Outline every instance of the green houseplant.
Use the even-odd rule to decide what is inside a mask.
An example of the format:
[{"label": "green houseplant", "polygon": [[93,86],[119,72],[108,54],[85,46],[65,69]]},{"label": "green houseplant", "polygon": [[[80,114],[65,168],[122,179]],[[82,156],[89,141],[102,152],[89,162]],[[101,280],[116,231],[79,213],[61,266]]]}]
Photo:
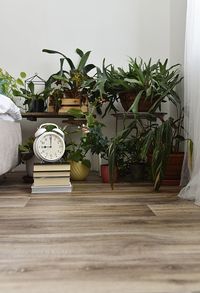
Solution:
[{"label": "green houseplant", "polygon": [[[70,174],[72,180],[84,180],[86,179],[88,175],[90,170],[91,164],[89,159],[87,159],[87,154],[89,150],[86,146],[85,148],[85,142],[84,144],[86,134],[82,131],[85,127],[79,127],[73,131],[69,126],[67,126],[63,129],[67,138],[66,145],[66,149],[64,157],[65,160],[70,162],[71,170],[71,176]],[[80,138],[78,142],[75,141],[74,134],[79,134]]]},{"label": "green houseplant", "polygon": [[[168,58],[163,63],[159,60],[153,64],[151,59],[146,63],[141,59],[138,63],[137,59],[133,59],[131,58],[129,62],[129,68],[128,72],[124,72],[126,76],[124,80],[129,88],[121,91],[120,94],[121,101],[123,101],[124,95],[125,93],[125,99],[127,93],[131,104],[127,105],[132,112],[138,112],[139,106],[143,106],[144,111],[155,112],[156,110],[161,108],[161,103],[166,101],[167,99],[171,102],[175,104],[180,103],[180,99],[175,90],[176,85],[180,83],[182,79],[179,73],[179,64],[176,64],[168,68]],[[133,97],[133,101],[131,101],[131,97]],[[123,73],[122,69],[120,73]],[[143,102],[143,105],[140,104]]]},{"label": "green houseplant", "polygon": [[184,141],[184,137],[181,135],[182,127],[183,115],[180,118],[176,120],[170,117],[159,125],[154,124],[151,128],[147,129],[144,135],[142,151],[142,157],[146,158],[150,161],[152,177],[154,184],[154,188],[157,192],[159,190],[161,183],[163,179],[167,179],[178,180],[180,178],[183,159],[184,154],[180,153],[180,149],[179,147],[181,142]]},{"label": "green houseplant", "polygon": [[23,180],[32,182],[33,172],[34,156],[33,147],[34,137],[29,137],[23,144],[19,145],[19,152],[21,163],[25,163],[26,165],[26,170],[27,176],[25,176]]},{"label": "green houseplant", "polygon": [[[181,134],[182,130],[182,123],[183,119],[182,115],[176,120],[171,117],[165,120],[157,121],[157,117],[153,114],[149,113],[146,113],[144,118],[150,122],[150,123],[144,126],[140,116],[144,114],[138,113],[134,115],[133,120],[118,136],[114,138],[111,145],[110,144],[108,159],[109,157],[109,164],[111,176],[111,185],[113,188],[113,182],[112,177],[113,171],[117,163],[117,152],[120,144],[123,144],[127,138],[135,141],[135,145],[138,145],[138,155],[141,160],[150,162],[150,167],[155,190],[158,191],[165,174],[168,166],[168,162],[171,154],[178,154],[178,158],[180,155],[179,150],[180,142],[184,140],[184,138]],[[179,168],[179,166],[175,164],[175,169],[181,171],[181,164]],[[181,161],[183,158],[183,154],[181,154]]]},{"label": "green houseplant", "polygon": [[7,72],[7,71],[0,68],[0,94],[4,95],[8,97],[10,97],[15,103],[15,101],[14,97],[16,92],[19,91],[20,86],[24,85],[23,80],[26,76],[26,74],[25,72],[21,72],[19,77],[16,79]]},{"label": "green houseplant", "polygon": [[45,89],[39,92],[36,92],[35,90],[35,86],[33,82],[29,82],[31,83],[28,83],[27,88],[25,86],[20,88],[19,90],[15,90],[14,93],[15,96],[23,97],[24,98],[24,102],[23,105],[28,106],[28,112],[44,112],[46,108],[46,102],[49,95],[51,91],[50,89]]},{"label": "green houseplant", "polygon": [[[48,49],[43,49],[42,51],[49,54],[57,54],[61,56],[60,61],[60,67],[59,71],[51,75],[48,79],[46,83],[46,88],[53,88],[57,90],[63,94],[63,98],[70,99],[75,99],[80,98],[80,105],[87,105],[88,89],[87,85],[88,81],[94,78],[88,75],[90,71],[95,68],[95,64],[88,64],[88,61],[91,51],[88,51],[84,53],[81,49],[77,48],[76,51],[79,57],[79,60],[77,66],[71,59],[61,52]],[[56,98],[53,91],[51,96],[54,101]],[[64,69],[64,65],[66,65],[66,70]],[[61,104],[58,106],[61,107]]]},{"label": "green houseplant", "polygon": [[127,71],[122,68],[116,68],[112,65],[105,66],[105,59],[103,62],[102,70],[97,69],[96,79],[91,92],[92,98],[99,97],[105,102],[109,102],[106,108],[106,112],[112,110],[116,111],[115,102],[120,100],[126,112],[127,111],[131,111],[136,114],[138,111],[145,112],[155,113],[158,108],[160,110],[162,104],[168,100],[175,104],[179,103],[180,99],[175,90],[176,85],[180,83],[182,79],[179,73],[179,63],[168,68],[168,58],[163,62],[157,60],[154,64],[151,59],[147,63],[141,59],[140,60],[129,58],[128,69]]}]

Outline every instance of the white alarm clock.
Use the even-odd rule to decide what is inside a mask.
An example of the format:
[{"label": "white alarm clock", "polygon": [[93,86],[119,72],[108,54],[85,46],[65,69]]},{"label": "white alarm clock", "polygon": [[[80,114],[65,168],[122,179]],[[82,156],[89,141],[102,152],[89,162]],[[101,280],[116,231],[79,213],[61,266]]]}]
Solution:
[{"label": "white alarm clock", "polygon": [[[65,148],[64,133],[60,130],[56,124],[50,123],[45,123],[41,125],[40,125],[39,129],[36,131],[35,136],[35,140],[33,146],[34,153],[38,159],[48,162],[55,162],[61,159],[64,154],[65,150]],[[49,125],[54,126],[54,128],[50,131],[46,131],[48,130],[44,127]]]}]

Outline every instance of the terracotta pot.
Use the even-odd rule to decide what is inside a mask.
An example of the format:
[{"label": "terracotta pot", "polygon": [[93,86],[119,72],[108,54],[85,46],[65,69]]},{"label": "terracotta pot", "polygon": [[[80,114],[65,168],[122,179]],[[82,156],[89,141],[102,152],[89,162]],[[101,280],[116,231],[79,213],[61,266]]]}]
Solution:
[{"label": "terracotta pot", "polygon": [[81,181],[86,179],[89,173],[90,169],[91,168],[89,168],[80,162],[71,161],[70,164],[70,175],[71,179],[77,181]]},{"label": "terracotta pot", "polygon": [[[130,92],[124,92],[119,94],[120,101],[125,111],[128,111],[133,103],[137,94],[138,93]],[[153,104],[154,102],[150,101],[150,99],[145,100],[144,96],[143,98],[142,96],[141,98],[138,105],[138,111],[141,112],[148,112],[148,111]]]},{"label": "terracotta pot", "polygon": [[[184,155],[183,151],[178,153],[174,153],[170,154],[167,163],[164,177],[161,184],[164,185],[173,185],[175,186],[180,184],[181,174],[183,161]],[[149,156],[149,162],[151,162],[151,160],[152,156],[150,154]]]},{"label": "terracotta pot", "polygon": [[[108,164],[105,164],[101,165],[101,172],[102,182],[105,183],[109,183],[110,181],[109,171],[109,167]],[[117,180],[117,172],[116,170],[115,175],[114,182],[118,181]]]},{"label": "terracotta pot", "polygon": [[170,156],[169,156],[166,168],[165,175],[162,181],[162,185],[179,185],[180,183],[182,167],[184,155],[184,153],[173,153],[175,154],[170,154]]}]

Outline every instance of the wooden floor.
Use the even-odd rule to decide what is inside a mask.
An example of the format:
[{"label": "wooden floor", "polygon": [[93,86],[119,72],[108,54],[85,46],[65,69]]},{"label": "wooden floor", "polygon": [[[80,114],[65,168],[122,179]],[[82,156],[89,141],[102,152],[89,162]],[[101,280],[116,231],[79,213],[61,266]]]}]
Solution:
[{"label": "wooden floor", "polygon": [[18,173],[18,177],[14,174],[9,175],[6,182],[0,184],[0,293],[30,293],[34,292],[49,293],[55,292],[60,293],[148,293],[169,293],[178,292],[183,293],[200,292],[200,207],[196,206],[191,202],[181,200],[176,196],[178,189],[174,187],[168,187],[162,188],[160,193],[152,193],[152,187],[147,185],[139,186],[128,183],[117,183],[113,192],[108,184],[103,184],[93,177],[91,181],[73,184],[73,192],[68,194],[40,195],[30,195],[30,185],[22,183],[21,174]]}]

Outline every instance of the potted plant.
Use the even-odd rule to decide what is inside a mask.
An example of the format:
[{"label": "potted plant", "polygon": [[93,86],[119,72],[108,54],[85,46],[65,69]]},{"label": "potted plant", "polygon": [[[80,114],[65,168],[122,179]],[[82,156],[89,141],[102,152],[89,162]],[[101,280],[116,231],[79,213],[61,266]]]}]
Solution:
[{"label": "potted plant", "polygon": [[[183,117],[182,115],[176,120],[171,117],[165,120],[157,121],[157,117],[154,114],[148,113],[141,117],[142,114],[138,113],[134,115],[133,120],[117,137],[113,139],[112,144],[110,145],[108,157],[109,159],[109,165],[111,176],[111,184],[113,188],[112,174],[115,166],[117,163],[118,151],[119,145],[124,143],[128,138],[139,145],[138,151],[139,156],[142,160],[150,163],[150,167],[155,190],[158,191],[166,173],[167,172],[174,175],[172,179],[177,180],[180,175],[183,159],[183,153],[180,153],[180,142],[184,140],[184,138],[181,134],[183,129],[182,125]],[[171,164],[174,169],[172,172],[170,166],[172,158],[179,158]],[[150,123],[144,124],[142,120],[143,118]],[[177,173],[173,174],[174,170]]]},{"label": "potted plant", "polygon": [[6,71],[0,68],[0,94],[4,95],[11,98],[14,101],[15,92],[19,90],[20,86],[24,85],[23,80],[26,76],[26,74],[25,72],[21,72],[19,77],[16,79],[12,76]]},{"label": "potted plant", "polygon": [[[72,115],[76,117],[85,117],[86,121],[86,125],[83,124],[81,128],[84,134],[81,138],[80,147],[85,150],[85,154],[89,152],[93,155],[95,154],[100,156],[100,159],[102,159],[106,162],[107,162],[108,158],[108,154],[109,144],[110,142],[106,135],[105,137],[102,130],[105,125],[97,120],[95,115],[93,113],[96,107],[95,103],[90,109],[91,110],[87,113],[83,113],[80,111],[75,111],[73,110],[69,112]],[[105,163],[106,164],[101,164],[101,173],[102,181],[105,183],[109,182],[109,178],[108,163]]]},{"label": "potted plant", "polygon": [[[87,82],[94,78],[88,75],[90,71],[95,68],[95,64],[87,64],[91,52],[89,50],[85,53],[81,50],[77,48],[76,51],[80,59],[76,66],[73,61],[68,57],[61,52],[47,49],[43,49],[43,53],[44,52],[51,54],[57,54],[61,56],[60,61],[60,70],[56,73],[50,76],[46,83],[46,88],[58,88],[63,91],[63,99],[68,99],[71,101],[63,101],[60,106],[62,105],[67,107],[69,105],[76,107],[77,105],[77,108],[84,105],[87,106],[88,91]],[[67,63],[67,68],[68,69],[64,70],[64,64]],[[76,99],[79,99],[79,103],[77,103]]]},{"label": "potted plant", "polygon": [[27,176],[25,176],[23,180],[32,182],[33,181],[32,176],[33,178],[33,172],[34,156],[33,147],[34,137],[31,137],[27,139],[23,144],[19,145],[19,150],[20,160],[22,163],[26,163],[26,170]]},{"label": "potted plant", "polygon": [[47,105],[46,104],[47,99],[51,91],[50,89],[45,89],[41,91],[36,93],[35,88],[35,86],[33,82],[29,82],[31,83],[28,83],[27,88],[23,87],[20,88],[20,90],[15,90],[14,93],[15,96],[23,97],[24,98],[24,102],[23,105],[28,106],[28,112],[44,112],[46,108]]},{"label": "potted plant", "polygon": [[98,69],[95,82],[93,85],[92,93],[92,97],[102,97],[103,101],[108,102],[105,112],[112,110],[116,111],[115,102],[119,100],[126,111],[132,111],[133,113],[142,112],[149,112],[153,113],[162,106],[160,104],[168,100],[173,103],[179,103],[180,101],[179,97],[175,91],[175,86],[181,82],[182,78],[179,73],[179,63],[168,68],[168,58],[163,63],[159,60],[154,63],[153,64],[151,58],[148,63],[144,62],[141,58],[140,60],[129,58],[128,69],[127,71],[122,68],[115,69],[113,65],[105,66],[105,59],[103,62],[102,70]]},{"label": "potted plant", "polygon": [[[142,149],[141,140],[138,134],[135,134],[135,133],[123,140],[123,142],[117,144],[117,151],[116,164],[119,175],[119,179],[124,181],[135,182],[142,181],[147,178],[146,177],[146,164],[145,160],[141,157],[141,147]],[[111,144],[112,146],[112,141]]]},{"label": "potted plant", "polygon": [[85,180],[89,174],[91,165],[90,161],[85,157],[86,155],[86,153],[84,149],[79,145],[74,143],[74,144],[67,145],[66,150],[68,152],[67,159],[70,163],[70,173],[71,179],[76,181]]},{"label": "potted plant", "polygon": [[105,163],[108,159],[108,155],[109,141],[108,137],[103,135],[102,127],[106,126],[102,123],[96,120],[93,115],[89,114],[91,115],[86,115],[87,121],[87,134],[84,138],[83,143],[84,148],[91,152],[92,156],[93,155],[95,154],[100,156],[101,163],[103,159],[104,162],[100,167],[101,169],[101,175],[103,183],[108,183],[109,181],[109,176],[108,163]]},{"label": "potted plant", "polygon": [[[65,126],[64,131],[68,140],[66,143],[66,149],[64,158],[65,160],[70,162],[70,175],[72,180],[85,180],[87,177],[89,173],[91,165],[90,161],[87,158],[87,154],[89,150],[85,145],[84,141],[85,139],[84,128],[84,124],[83,127],[80,127],[74,131],[68,130]],[[75,134],[80,133],[81,130],[81,136],[79,142],[75,142],[75,141],[72,136]]]},{"label": "potted plant", "polygon": [[182,129],[183,115],[180,118],[176,120],[170,117],[161,124],[160,125],[156,124],[150,128],[146,130],[143,141],[142,156],[143,158],[147,158],[150,163],[151,167],[151,172],[155,190],[158,191],[160,187],[161,183],[173,185],[177,185],[180,183],[180,179],[181,173],[184,154],[183,152],[180,152],[180,144],[185,138],[181,135]]}]

